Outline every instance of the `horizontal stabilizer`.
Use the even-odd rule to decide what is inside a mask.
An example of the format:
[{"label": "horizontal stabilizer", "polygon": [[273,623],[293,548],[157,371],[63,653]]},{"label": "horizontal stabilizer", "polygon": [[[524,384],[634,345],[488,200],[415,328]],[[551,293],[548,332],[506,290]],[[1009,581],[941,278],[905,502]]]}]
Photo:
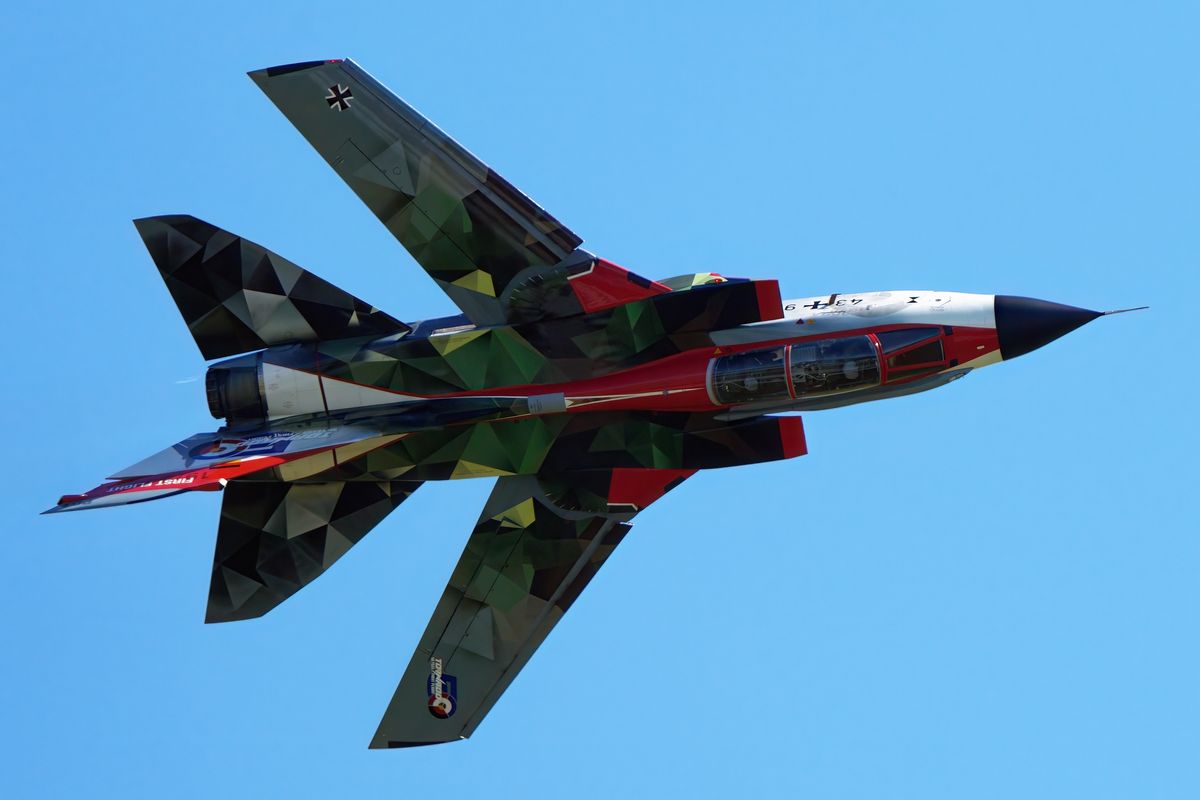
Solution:
[{"label": "horizontal stabilizer", "polygon": [[412,481],[371,481],[304,483],[252,479],[232,481],[225,487],[205,621],[210,623],[242,620],[262,616],[317,578],[422,484]]},{"label": "horizontal stabilizer", "polygon": [[411,330],[407,325],[259,245],[189,215],[170,215],[134,220],[136,226],[205,359],[221,358],[274,345],[372,335],[383,336]]}]

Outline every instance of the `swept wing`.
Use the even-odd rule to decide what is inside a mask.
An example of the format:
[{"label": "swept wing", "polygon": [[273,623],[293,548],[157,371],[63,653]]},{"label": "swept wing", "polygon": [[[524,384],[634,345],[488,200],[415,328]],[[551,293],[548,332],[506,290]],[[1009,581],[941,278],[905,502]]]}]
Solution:
[{"label": "swept wing", "polygon": [[584,313],[666,292],[670,289],[578,249],[583,240],[354,63],[347,59],[278,66],[249,73],[254,81],[466,315],[479,326]]},{"label": "swept wing", "polygon": [[469,736],[627,533],[633,515],[691,475],[695,470],[617,469],[565,473],[549,478],[532,475],[499,478],[371,743],[372,748],[407,747],[453,741]]}]

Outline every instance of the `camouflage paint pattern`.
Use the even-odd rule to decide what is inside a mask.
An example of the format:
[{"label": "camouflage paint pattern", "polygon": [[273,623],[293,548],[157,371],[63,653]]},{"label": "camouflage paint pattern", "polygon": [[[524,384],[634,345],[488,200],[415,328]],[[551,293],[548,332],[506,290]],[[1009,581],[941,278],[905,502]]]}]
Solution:
[{"label": "camouflage paint pattern", "polygon": [[470,329],[428,336],[404,335],[319,342],[315,345],[271,350],[263,358],[276,365],[314,371],[329,377],[398,392],[426,396],[454,392],[581,380],[606,375],[698,348],[714,348],[711,332],[761,320],[772,311],[762,301],[763,287],[779,296],[773,282],[730,281],[637,301],[603,311],[555,321]]},{"label": "camouflage paint pattern", "polygon": [[551,476],[578,470],[626,468],[679,469],[713,469],[790,458],[803,454],[802,421],[797,417],[761,416],[730,423],[716,420],[713,415],[682,413],[595,413],[535,417],[418,432],[398,439],[313,477],[318,480],[410,480],[421,481],[521,475]]},{"label": "camouflage paint pattern", "polygon": [[[545,486],[534,477],[508,477],[498,480],[427,627],[372,740],[371,748],[409,747],[451,741],[469,736],[628,532],[631,513],[567,509],[557,504]],[[438,710],[428,689],[434,663],[439,681],[453,680],[454,692]],[[552,493],[561,494],[570,477],[559,477]],[[678,479],[664,486],[663,493],[679,483]],[[593,491],[604,482],[589,481]]]},{"label": "camouflage paint pattern", "polygon": [[298,483],[263,480],[255,477],[231,481],[224,490],[205,622],[225,622],[262,616],[321,575],[421,485],[412,481],[346,483],[333,481]]},{"label": "camouflage paint pattern", "polygon": [[[330,61],[299,64],[250,72],[250,77],[456,304],[477,324],[503,324],[508,318],[503,297],[522,280],[556,266],[576,250],[581,239],[351,61]],[[329,104],[329,96],[344,96],[342,103]]]},{"label": "camouflage paint pattern", "polygon": [[[62,498],[53,512],[148,499],[187,490],[225,488],[206,622],[260,617],[322,574],[425,481],[497,476],[496,484],[374,738],[373,748],[444,742],[468,736],[625,536],[632,517],[696,471],[793,457],[805,453],[800,419],[759,416],[738,421],[708,413],[629,411],[559,413],[537,386],[593,378],[714,345],[713,331],[783,317],[777,284],[698,273],[654,282],[580,249],[581,239],[350,61],[307,62],[251,72],[252,79],[464,313],[462,317],[408,326],[260,246],[187,215],[152,217],[135,223],[205,359],[247,354],[210,369],[209,399],[229,425],[214,433],[197,435],[119,473],[121,483]],[[298,401],[275,410],[264,396],[265,368],[320,388],[320,414]],[[324,386],[311,373],[342,381],[339,389],[363,394],[377,388],[378,405],[326,402]],[[526,387],[508,397],[439,397],[503,387]],[[254,388],[253,403],[236,399]]]},{"label": "camouflage paint pattern", "polygon": [[205,359],[221,358],[274,345],[361,336],[380,336],[409,331],[408,326],[263,247],[188,215],[170,215],[135,220],[136,227]]}]

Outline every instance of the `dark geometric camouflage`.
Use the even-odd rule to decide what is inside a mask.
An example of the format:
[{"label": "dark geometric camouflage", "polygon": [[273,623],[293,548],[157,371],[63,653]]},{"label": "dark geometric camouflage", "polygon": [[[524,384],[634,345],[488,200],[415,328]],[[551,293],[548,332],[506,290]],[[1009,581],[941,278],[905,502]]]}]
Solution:
[{"label": "dark geometric camouflage", "polygon": [[[528,278],[565,260],[583,241],[554,218],[351,61],[329,61],[298,64],[250,72],[252,79],[475,324],[502,324],[509,318],[503,299],[514,280]],[[340,105],[329,101],[338,96],[345,98]]]},{"label": "dark geometric camouflage", "polygon": [[205,622],[225,622],[262,616],[319,576],[421,485],[416,481],[340,483],[335,481],[292,483],[263,480],[241,479],[229,482],[224,492]]},{"label": "dark geometric camouflage", "polygon": [[315,369],[325,376],[402,393],[430,395],[448,392],[571,381],[601,376],[700,347],[715,347],[710,332],[762,320],[760,288],[764,282],[730,281],[637,301],[603,311],[554,321],[485,328],[475,328],[429,337],[368,338],[321,342],[309,348],[267,352],[264,356],[270,363],[307,370]]},{"label": "dark geometric camouflage", "polygon": [[410,330],[408,326],[263,247],[188,215],[169,215],[135,220],[135,224],[205,359],[216,359],[273,345],[359,336],[382,336]]},{"label": "dark geometric camouflage", "polygon": [[[53,512],[119,504],[195,490],[225,488],[206,621],[221,622],[262,616],[317,578],[425,481],[495,476],[499,478],[371,744],[376,748],[447,742],[470,734],[626,534],[633,516],[696,471],[789,458],[804,454],[803,423],[795,417],[587,408],[666,392],[637,392],[661,359],[692,352],[675,362],[694,365],[721,353],[712,334],[783,316],[777,283],[696,273],[654,282],[579,249],[582,240],[350,61],[306,62],[253,72],[249,75],[464,313],[410,327],[260,246],[189,216],[162,216],[135,222],[205,359],[247,354],[210,368],[206,385],[210,408],[226,427],[194,436],[142,461],[86,494],[63,496]],[[607,396],[593,383],[568,399],[560,383],[585,382],[635,367],[632,394]]]},{"label": "dark geometric camouflage", "polygon": [[442,480],[515,475],[553,475],[560,471],[617,468],[710,469],[766,462],[800,455],[788,443],[802,440],[802,423],[799,417],[760,416],[735,422],[720,422],[708,413],[618,413],[614,412],[527,417],[498,423],[455,426],[414,433],[319,474],[318,479],[343,481]]},{"label": "dark geometric camouflage", "polygon": [[[573,511],[557,505],[536,477],[509,477],[498,480],[371,743],[372,748],[410,747],[468,737],[627,533],[632,513]],[[428,685],[432,660],[437,659],[440,672],[454,677],[456,689],[448,718],[430,712]],[[556,476],[554,493],[561,493],[571,476]],[[598,483],[589,475],[593,492]]]}]

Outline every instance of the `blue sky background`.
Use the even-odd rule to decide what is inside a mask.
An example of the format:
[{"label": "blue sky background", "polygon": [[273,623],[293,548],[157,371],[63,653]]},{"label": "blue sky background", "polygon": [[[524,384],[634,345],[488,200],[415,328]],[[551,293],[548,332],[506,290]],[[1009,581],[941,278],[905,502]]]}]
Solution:
[{"label": "blue sky background", "polygon": [[[494,3],[23,4],[6,10],[1,261],[8,303],[3,316],[5,575],[0,584],[0,796],[245,797],[801,796],[827,798],[1200,797],[1196,382],[1197,222],[1200,209],[1200,13],[1192,3]],[[468,743],[377,753],[365,748],[489,490],[490,480],[426,486],[316,584],[258,622],[202,625],[219,499],[207,494],[94,513],[36,517],[57,499],[213,423],[204,407],[201,360],[129,220],[157,213],[192,213],[257,241],[406,320],[451,313],[450,304],[243,73],[277,63],[349,55],[577,231],[591,250],[655,278],[702,270],[780,279],[785,295],[911,288],[1022,294],[1101,309],[1151,303],[1151,312],[1101,320],[1033,354],[927,395],[808,415],[809,457],[699,476],[651,509]]]}]

